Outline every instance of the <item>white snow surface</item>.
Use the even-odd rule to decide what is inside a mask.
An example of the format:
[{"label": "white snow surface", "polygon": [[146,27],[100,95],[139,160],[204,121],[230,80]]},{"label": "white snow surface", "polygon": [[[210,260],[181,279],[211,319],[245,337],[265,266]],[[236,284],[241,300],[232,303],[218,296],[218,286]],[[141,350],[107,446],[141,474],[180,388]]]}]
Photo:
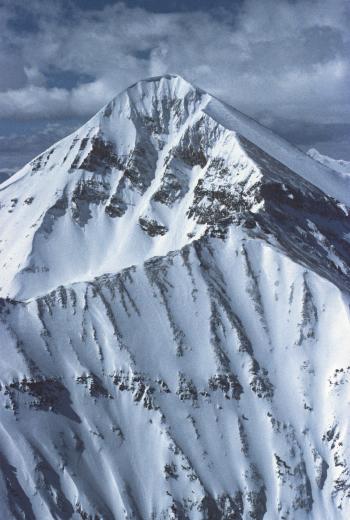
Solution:
[{"label": "white snow surface", "polygon": [[346,161],[342,159],[335,159],[323,154],[319,153],[315,148],[310,148],[307,153],[311,158],[323,164],[329,168],[339,173],[343,174],[350,175],[350,161]]},{"label": "white snow surface", "polygon": [[0,519],[207,520],[344,520],[350,517],[349,417],[350,393],[349,247],[349,175],[322,165],[244,115],[173,74],[141,81],[116,97],[81,128],[44,152],[0,186]]}]

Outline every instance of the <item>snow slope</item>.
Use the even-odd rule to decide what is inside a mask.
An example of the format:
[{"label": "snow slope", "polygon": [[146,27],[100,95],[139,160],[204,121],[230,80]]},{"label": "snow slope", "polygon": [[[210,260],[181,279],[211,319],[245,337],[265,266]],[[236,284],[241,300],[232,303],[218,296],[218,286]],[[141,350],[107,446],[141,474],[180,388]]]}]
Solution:
[{"label": "snow slope", "polygon": [[201,519],[311,520],[348,518],[350,480],[348,435],[350,366],[349,339],[349,255],[348,178],[324,167],[250,119],[177,76],[168,75],[139,82],[116,97],[78,131],[57,143],[0,186],[1,293],[0,306],[0,519]]}]

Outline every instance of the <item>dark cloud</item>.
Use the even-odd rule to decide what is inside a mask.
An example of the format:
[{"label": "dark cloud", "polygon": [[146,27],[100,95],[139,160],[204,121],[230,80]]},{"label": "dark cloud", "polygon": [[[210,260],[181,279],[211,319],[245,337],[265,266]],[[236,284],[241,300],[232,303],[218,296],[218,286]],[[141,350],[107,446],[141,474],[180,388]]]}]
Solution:
[{"label": "dark cloud", "polygon": [[320,124],[302,120],[292,121],[285,119],[275,119],[270,121],[269,126],[280,135],[289,141],[298,145],[302,150],[306,151],[313,147],[323,151],[326,154],[337,159],[350,158],[349,151],[350,123],[328,123]]},{"label": "dark cloud", "polygon": [[74,118],[73,120],[54,122],[40,121],[27,121],[19,127],[12,122],[6,121],[1,122],[0,127],[0,183],[14,173],[49,146],[75,130],[83,121]]},{"label": "dark cloud", "polygon": [[[20,121],[42,119],[61,122],[63,128],[67,118],[87,118],[119,91],[140,78],[167,72],[176,72],[271,127],[280,131],[298,145],[306,142],[334,147],[349,138],[347,123],[350,119],[350,17],[348,0],[294,0],[195,1],[130,0],[124,3],[104,0],[44,1],[5,0],[0,8],[0,67],[7,72],[0,75],[0,118]],[[346,136],[339,140],[339,132],[342,125],[346,125]]]}]

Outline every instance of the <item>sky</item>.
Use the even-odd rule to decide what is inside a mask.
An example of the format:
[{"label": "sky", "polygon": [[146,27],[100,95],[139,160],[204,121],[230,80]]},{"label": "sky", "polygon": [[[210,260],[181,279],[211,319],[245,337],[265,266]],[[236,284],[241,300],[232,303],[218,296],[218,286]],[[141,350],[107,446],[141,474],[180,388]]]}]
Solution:
[{"label": "sky", "polygon": [[0,175],[11,174],[50,145],[77,128],[119,92],[139,79],[169,72],[178,74],[258,120],[304,150],[313,147],[336,158],[350,159],[350,0],[126,0],[122,2],[108,0],[0,0]]}]

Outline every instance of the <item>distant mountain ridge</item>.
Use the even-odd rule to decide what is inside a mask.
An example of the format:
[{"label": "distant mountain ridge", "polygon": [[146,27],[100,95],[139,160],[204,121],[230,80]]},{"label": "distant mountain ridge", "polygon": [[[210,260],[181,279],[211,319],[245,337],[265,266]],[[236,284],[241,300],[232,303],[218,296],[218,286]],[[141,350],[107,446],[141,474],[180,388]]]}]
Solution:
[{"label": "distant mountain ridge", "polygon": [[350,174],[350,161],[346,161],[341,159],[335,159],[325,155],[320,154],[316,149],[312,148],[308,151],[308,155],[317,161],[336,171],[340,173]]},{"label": "distant mountain ridge", "polygon": [[350,376],[349,332],[350,246],[350,178],[317,162],[251,119],[177,76],[169,74],[141,81],[122,92],[76,132],[49,148],[0,186],[0,356],[0,518],[18,519],[267,520],[273,519],[310,520],[348,518],[350,479],[348,431],[348,396]]}]

